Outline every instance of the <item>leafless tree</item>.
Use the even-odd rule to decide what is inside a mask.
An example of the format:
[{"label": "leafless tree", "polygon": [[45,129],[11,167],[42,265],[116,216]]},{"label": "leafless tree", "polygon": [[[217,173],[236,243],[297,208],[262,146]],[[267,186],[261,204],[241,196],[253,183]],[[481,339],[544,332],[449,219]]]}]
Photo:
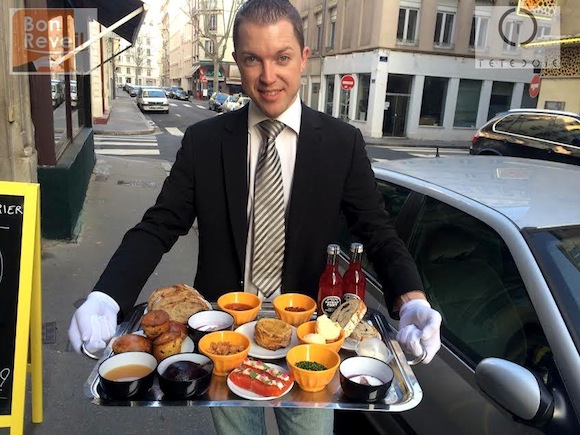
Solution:
[{"label": "leafless tree", "polygon": [[136,80],[135,82],[138,86],[139,82],[139,78],[141,73],[141,69],[145,62],[147,57],[143,43],[142,37],[138,37],[136,41],[134,46],[130,49],[133,60],[135,65],[136,75]]},{"label": "leafless tree", "polygon": [[[189,18],[189,23],[193,26],[198,45],[213,62],[214,69],[213,82],[213,87],[214,91],[219,91],[219,73],[221,64],[225,55],[228,39],[231,33],[236,13],[245,0],[186,0],[186,7],[181,9]],[[228,5],[230,9],[226,9]]]}]

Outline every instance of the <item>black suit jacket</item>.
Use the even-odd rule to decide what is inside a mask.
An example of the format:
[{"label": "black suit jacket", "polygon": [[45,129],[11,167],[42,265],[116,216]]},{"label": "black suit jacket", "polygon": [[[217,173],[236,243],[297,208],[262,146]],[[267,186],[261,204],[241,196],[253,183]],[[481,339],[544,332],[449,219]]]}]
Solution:
[{"label": "black suit jacket", "polygon": [[[127,313],[164,253],[169,251],[179,236],[187,233],[197,217],[199,229],[199,254],[194,286],[209,300],[215,300],[224,292],[243,289],[246,241],[248,230],[247,216],[248,180],[247,154],[248,138],[248,106],[236,111],[196,123],[187,129],[175,162],[154,206],[147,210],[141,222],[127,232],[94,289],[112,296],[119,304],[123,313]],[[423,288],[414,263],[404,245],[388,222],[382,198],[378,192],[360,131],[344,122],[303,106],[300,133],[297,144],[296,159],[288,212],[282,291],[305,293],[316,299],[319,279],[325,264],[327,244],[337,242],[341,210],[346,217],[351,231],[359,237],[383,284],[388,289],[387,302],[390,309],[395,297],[407,291]]]}]

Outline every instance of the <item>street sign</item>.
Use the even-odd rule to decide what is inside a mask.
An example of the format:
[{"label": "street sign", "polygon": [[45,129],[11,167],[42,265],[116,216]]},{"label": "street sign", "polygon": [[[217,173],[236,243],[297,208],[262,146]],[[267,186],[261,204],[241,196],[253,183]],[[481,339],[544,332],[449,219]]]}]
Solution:
[{"label": "street sign", "polygon": [[343,75],[341,79],[341,88],[344,90],[350,90],[354,87],[355,81],[353,76],[351,75]]},{"label": "street sign", "polygon": [[535,98],[539,95],[540,89],[540,81],[541,83],[540,75],[536,74],[532,78],[530,82],[529,89],[529,95],[531,98]]}]

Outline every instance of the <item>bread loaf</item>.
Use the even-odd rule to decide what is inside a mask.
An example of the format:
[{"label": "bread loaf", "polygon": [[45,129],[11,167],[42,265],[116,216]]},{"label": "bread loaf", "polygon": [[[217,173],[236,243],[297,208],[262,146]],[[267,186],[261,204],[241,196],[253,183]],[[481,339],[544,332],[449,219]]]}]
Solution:
[{"label": "bread loaf", "polygon": [[338,306],[336,310],[331,315],[330,319],[340,324],[345,333],[345,338],[348,338],[353,332],[355,328],[363,318],[367,310],[366,304],[361,299],[351,299]]},{"label": "bread loaf", "polygon": [[197,290],[184,284],[178,284],[171,286],[158,289],[154,291],[148,300],[148,311],[159,310],[163,310],[167,312],[171,320],[186,324],[190,316],[200,311],[211,309],[210,306]]},{"label": "bread loaf", "polygon": [[351,338],[355,340],[360,341],[370,338],[378,337],[379,333],[377,329],[365,321],[362,321],[357,324],[352,333]]}]

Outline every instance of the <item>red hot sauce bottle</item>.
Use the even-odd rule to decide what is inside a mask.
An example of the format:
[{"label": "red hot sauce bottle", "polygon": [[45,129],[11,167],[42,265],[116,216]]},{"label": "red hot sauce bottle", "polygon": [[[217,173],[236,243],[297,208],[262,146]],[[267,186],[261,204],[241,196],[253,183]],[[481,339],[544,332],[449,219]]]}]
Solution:
[{"label": "red hot sauce bottle", "polygon": [[338,255],[340,251],[339,245],[331,244],[327,248],[327,261],[325,269],[319,280],[318,305],[318,315],[326,314],[329,317],[340,304],[343,291],[342,282],[342,278],[338,270]]},{"label": "red hot sauce bottle", "polygon": [[350,248],[351,254],[349,266],[343,278],[343,289],[342,302],[345,302],[351,299],[356,298],[360,299],[364,301],[365,297],[366,281],[366,277],[361,269],[361,263],[363,251],[363,245],[360,243],[351,243]]}]

